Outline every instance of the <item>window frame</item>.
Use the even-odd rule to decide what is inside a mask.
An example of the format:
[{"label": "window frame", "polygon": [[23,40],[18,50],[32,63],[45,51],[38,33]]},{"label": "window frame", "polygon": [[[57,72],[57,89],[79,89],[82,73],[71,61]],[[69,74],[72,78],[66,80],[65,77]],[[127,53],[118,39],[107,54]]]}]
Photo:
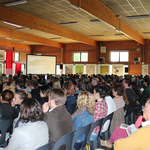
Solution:
[{"label": "window frame", "polygon": [[[110,51],[110,62],[114,63],[119,62],[120,63],[125,62],[129,62],[129,51]],[[111,61],[111,53],[114,52],[119,52],[119,61]],[[128,61],[121,61],[120,58],[120,53],[122,53],[123,52],[128,52]]]},{"label": "window frame", "polygon": [[21,53],[17,52],[15,52],[15,54],[16,56],[16,53],[18,53],[19,55],[19,59],[17,60],[15,60],[15,56],[14,55],[14,58],[15,62],[19,62],[20,61],[20,54]]},{"label": "window frame", "polygon": [[[88,62],[88,52],[73,52],[73,62]],[[79,53],[80,55],[80,60],[78,61],[74,61],[74,55],[75,53]],[[87,61],[83,61],[81,60],[81,56],[83,53],[87,53]]]}]

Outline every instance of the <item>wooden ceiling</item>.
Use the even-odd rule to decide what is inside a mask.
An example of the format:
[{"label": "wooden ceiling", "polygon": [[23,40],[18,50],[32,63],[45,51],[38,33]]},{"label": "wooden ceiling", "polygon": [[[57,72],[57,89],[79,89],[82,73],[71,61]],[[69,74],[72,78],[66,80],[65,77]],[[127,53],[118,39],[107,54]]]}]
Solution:
[{"label": "wooden ceiling", "polygon": [[[0,0],[0,38],[4,38],[7,40],[13,40],[13,41],[31,45],[35,45],[39,44],[48,45],[61,48],[63,47],[63,43],[83,43],[88,44],[94,46],[98,46],[98,41],[113,41],[130,40],[134,40],[139,43],[144,44],[144,39],[150,39],[150,34],[143,34],[143,32],[150,32],[150,18],[136,19],[127,19],[127,16],[140,15],[145,15],[150,13],[150,0],[27,0],[27,3],[8,7],[4,7],[4,4],[11,1],[18,1],[16,0]],[[19,28],[7,24],[3,22],[4,21],[22,26],[25,29],[21,30],[15,30]],[[62,27],[61,23],[65,23],[68,22],[77,22],[76,24],[64,25]],[[99,20],[99,22],[93,22],[90,20]],[[78,7],[72,7],[70,3],[74,5]]]}]

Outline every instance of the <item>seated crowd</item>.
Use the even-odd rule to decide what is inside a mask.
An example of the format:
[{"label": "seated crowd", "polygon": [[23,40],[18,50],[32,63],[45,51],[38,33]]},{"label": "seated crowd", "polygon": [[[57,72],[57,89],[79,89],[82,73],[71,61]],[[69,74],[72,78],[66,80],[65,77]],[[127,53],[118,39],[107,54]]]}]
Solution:
[{"label": "seated crowd", "polygon": [[[30,74],[26,76],[22,75],[12,77],[11,74],[8,78],[4,73],[1,78],[0,91],[1,95],[0,100],[0,117],[1,121],[9,119],[12,119],[12,126],[9,130],[11,136],[8,142],[8,146],[4,150],[34,150],[46,144],[51,141],[53,141],[51,149],[59,138],[71,132],[76,131],[82,127],[91,124],[91,126],[98,120],[107,116],[113,112],[113,117],[111,122],[110,129],[111,136],[109,140],[101,140],[101,145],[105,147],[112,148],[114,143],[114,150],[132,150],[137,149],[144,150],[148,150],[150,146],[149,141],[150,129],[150,97],[149,76],[134,76],[127,75],[123,78],[122,76],[119,77],[115,75],[91,75],[93,76],[82,75],[80,78],[78,74],[73,75],[71,74],[58,76],[54,76],[47,74],[47,76],[43,75],[39,75],[35,76]],[[120,128],[120,124],[125,123],[125,117],[129,110],[138,108],[138,110],[142,110],[142,105],[146,107],[143,108],[143,115],[138,118],[134,126],[138,129],[132,135],[128,136],[125,130]],[[84,140],[84,135],[80,135],[77,139],[73,149],[79,150]],[[97,138],[100,128],[96,127],[93,131],[90,137],[90,140],[94,140]],[[65,108],[73,104],[77,104],[77,108],[73,114]],[[63,146],[58,149],[62,150],[66,148]],[[140,140],[142,136],[143,140]]]}]

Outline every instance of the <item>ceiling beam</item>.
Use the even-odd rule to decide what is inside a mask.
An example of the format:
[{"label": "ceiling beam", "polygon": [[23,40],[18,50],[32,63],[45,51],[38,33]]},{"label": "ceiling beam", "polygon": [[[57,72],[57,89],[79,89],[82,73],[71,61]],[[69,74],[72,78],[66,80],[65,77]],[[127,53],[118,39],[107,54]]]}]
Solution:
[{"label": "ceiling beam", "polygon": [[116,16],[112,11],[108,9],[105,5],[101,3],[97,0],[80,0],[80,2],[79,4],[79,0],[67,0],[69,1],[73,4],[79,7],[83,10],[93,15],[101,20],[105,22],[116,29],[120,30],[122,32],[134,40],[138,42],[143,45],[144,45],[144,40],[140,35],[124,22],[118,18]]},{"label": "ceiling beam", "polygon": [[29,28],[41,31],[52,34],[67,38],[78,41],[79,42],[94,46],[98,46],[98,42],[90,38],[74,32],[59,26],[51,23],[47,21],[41,19],[31,15],[8,8],[0,6],[0,20],[8,22],[19,25]]},{"label": "ceiling beam", "polygon": [[55,41],[40,37],[33,35],[18,31],[10,29],[3,27],[0,26],[0,37],[9,38],[17,40],[25,41],[30,42],[36,43],[49,46],[60,48],[63,48],[63,44]]},{"label": "ceiling beam", "polygon": [[31,47],[32,46],[21,43],[15,42],[10,40],[0,39],[0,48],[1,46],[6,47],[13,47],[21,49],[25,50],[23,51],[26,52],[30,53],[31,51]]}]

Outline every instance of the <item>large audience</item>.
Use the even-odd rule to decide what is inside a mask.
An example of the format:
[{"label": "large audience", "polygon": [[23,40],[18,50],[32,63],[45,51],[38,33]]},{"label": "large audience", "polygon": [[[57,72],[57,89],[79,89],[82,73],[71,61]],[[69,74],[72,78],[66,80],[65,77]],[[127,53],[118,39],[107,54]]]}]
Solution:
[{"label": "large audience", "polygon": [[[114,150],[127,150],[142,149],[146,150],[150,145],[148,141],[150,140],[150,97],[149,76],[137,76],[127,75],[123,76],[94,74],[90,76],[86,75],[72,74],[57,76],[46,74],[48,75],[24,75],[19,73],[18,75],[11,76],[10,74],[8,78],[4,73],[1,77],[0,90],[1,95],[0,100],[0,117],[1,121],[8,119],[13,119],[13,126],[8,131],[11,135],[9,139],[8,145],[4,150],[34,150],[46,144],[51,141],[53,141],[51,149],[59,138],[71,132],[76,131],[82,127],[91,124],[91,126],[98,120],[107,116],[113,112],[113,116],[110,127],[110,131],[111,135],[108,141],[101,139],[101,146],[111,148],[114,146]],[[129,110],[133,109],[135,113],[138,111],[140,115],[135,124],[135,126],[138,130],[130,136],[128,136],[125,130],[120,128],[120,124],[125,123],[125,117]],[[76,141],[74,147],[76,150],[80,149],[84,139],[84,135],[80,135]],[[90,140],[95,140],[97,137],[100,129],[96,126],[91,135]],[[73,104],[77,104],[76,109],[73,114],[66,108]],[[58,149],[62,150],[66,148],[63,146]],[[140,137],[141,135],[144,140],[142,143]],[[146,106],[143,109],[143,117],[142,114],[142,106]]]}]

